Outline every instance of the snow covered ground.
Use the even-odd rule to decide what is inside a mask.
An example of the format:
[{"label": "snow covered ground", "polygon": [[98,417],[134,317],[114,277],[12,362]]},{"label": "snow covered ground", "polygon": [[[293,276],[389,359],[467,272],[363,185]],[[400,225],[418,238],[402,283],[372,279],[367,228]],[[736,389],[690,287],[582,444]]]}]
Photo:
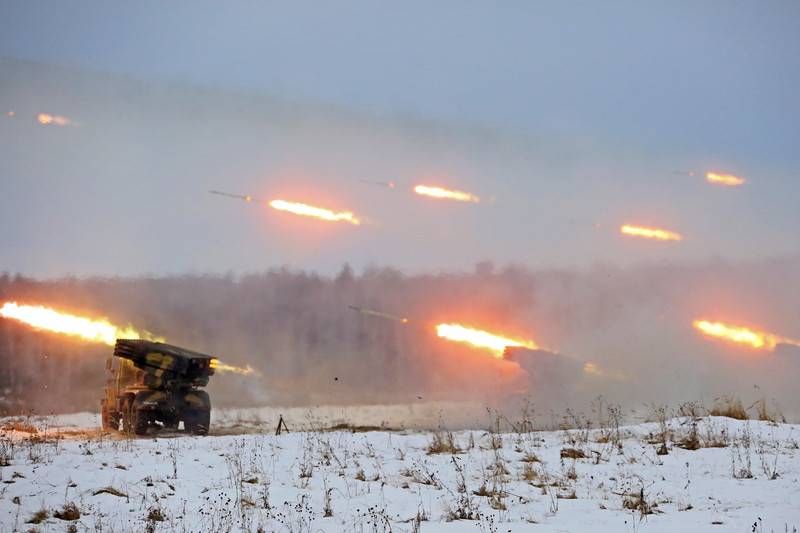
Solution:
[{"label": "snow covered ground", "polygon": [[[577,420],[577,430],[529,431],[521,421],[515,431],[326,431],[307,415],[306,431],[273,436],[274,418],[266,428],[265,412],[220,412],[215,421],[219,434],[201,438],[176,434],[134,439],[99,432],[95,415],[85,414],[37,419],[0,419],[0,531],[193,531],[382,532],[653,531],[691,531],[792,532],[800,523],[800,426],[715,417],[681,418],[614,429],[590,429]],[[339,415],[335,411],[320,417],[334,422]],[[241,434],[226,434],[245,427]]]}]

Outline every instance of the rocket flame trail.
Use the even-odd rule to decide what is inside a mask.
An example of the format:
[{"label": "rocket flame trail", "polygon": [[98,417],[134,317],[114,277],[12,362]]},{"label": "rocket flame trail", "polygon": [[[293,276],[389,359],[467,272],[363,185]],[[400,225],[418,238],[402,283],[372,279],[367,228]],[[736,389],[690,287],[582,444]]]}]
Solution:
[{"label": "rocket flame trail", "polygon": [[443,323],[436,326],[436,332],[439,337],[458,342],[463,342],[476,347],[490,350],[496,358],[502,358],[505,348],[509,346],[521,346],[536,350],[537,346],[533,341],[528,341],[512,339],[493,334],[486,331],[475,329],[452,323]]},{"label": "rocket flame trail", "polygon": [[145,331],[138,331],[130,327],[122,328],[111,323],[105,319],[94,320],[57,311],[53,309],[41,306],[19,305],[15,302],[6,302],[0,309],[0,316],[7,318],[12,318],[29,325],[36,329],[49,331],[77,337],[92,342],[98,342],[113,346],[118,338],[143,339],[158,341],[163,341],[164,339],[156,337]]},{"label": "rocket flame trail", "polygon": [[447,199],[465,202],[470,202],[479,203],[480,201],[479,197],[467,192],[456,190],[449,190],[438,186],[418,185],[414,187],[414,192],[420,195],[427,196],[439,199]]},{"label": "rocket flame trail", "polygon": [[253,375],[260,376],[260,373],[254,370],[249,364],[244,367],[240,367],[224,363],[215,358],[211,360],[211,366],[216,372],[221,373],[229,372],[241,375]]},{"label": "rocket flame trail", "polygon": [[681,241],[682,237],[679,233],[657,228],[651,228],[627,224],[620,227],[620,233],[626,235],[627,235],[665,241]]},{"label": "rocket flame trail", "polygon": [[788,344],[800,346],[800,341],[778,336],[769,332],[759,331],[745,327],[732,325],[719,322],[713,322],[705,320],[697,320],[692,323],[696,329],[709,336],[718,338],[727,341],[748,346],[755,349],[772,351],[777,344]]},{"label": "rocket flame trail", "polygon": [[[268,205],[277,210],[289,212],[297,215],[313,217],[322,220],[333,222],[345,221],[355,225],[361,225],[361,220],[349,211],[336,212],[323,208],[296,202],[292,202],[280,199],[276,199],[268,202]],[[243,195],[214,190],[209,193],[213,194],[243,200],[249,203],[259,201],[250,195]]]},{"label": "rocket flame trail", "polygon": [[741,178],[731,174],[725,174],[710,172],[706,173],[706,181],[711,184],[717,184],[727,186],[738,186],[744,184],[745,180]]},{"label": "rocket flame trail", "polygon": [[269,202],[269,205],[275,209],[288,212],[299,215],[313,217],[322,220],[333,222],[345,221],[358,226],[362,222],[350,211],[336,212],[327,209],[300,203],[277,199]]},{"label": "rocket flame trail", "polygon": [[[136,339],[144,339],[159,342],[164,342],[164,338],[155,336],[146,331],[138,331],[131,327],[122,328],[111,323],[105,319],[96,320],[61,312],[42,306],[19,305],[15,302],[6,302],[0,309],[0,316],[17,320],[31,326],[36,329],[59,333],[80,338],[87,341],[101,343],[111,346],[115,345],[117,338]],[[240,367],[226,364],[215,358],[211,362],[212,367],[221,372],[230,372],[242,375],[261,375],[250,366]]]},{"label": "rocket flame trail", "polygon": [[45,113],[39,113],[37,116],[37,120],[39,124],[46,125],[51,125],[66,126],[71,124],[71,121],[67,118],[63,116],[57,115],[53,115]]}]

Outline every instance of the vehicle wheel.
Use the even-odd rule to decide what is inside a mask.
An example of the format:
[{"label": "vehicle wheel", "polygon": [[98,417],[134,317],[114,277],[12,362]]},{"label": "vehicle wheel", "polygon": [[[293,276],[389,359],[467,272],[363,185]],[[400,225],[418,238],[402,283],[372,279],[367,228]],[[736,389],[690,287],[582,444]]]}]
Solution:
[{"label": "vehicle wheel", "polygon": [[180,421],[178,415],[164,415],[162,420],[163,426],[165,430],[170,430],[172,431],[177,430]]},{"label": "vehicle wheel", "polygon": [[121,418],[120,413],[113,411],[109,411],[109,415],[110,429],[114,431],[119,431]]},{"label": "vehicle wheel", "polygon": [[102,399],[100,403],[101,407],[101,425],[102,429],[107,431],[111,429],[110,426],[110,421],[109,414],[107,406],[107,399]]},{"label": "vehicle wheel", "polygon": [[131,434],[133,432],[133,428],[134,424],[132,419],[133,413],[133,409],[132,407],[133,397],[124,399],[121,406],[122,411],[121,416],[122,427],[123,431],[127,434]]},{"label": "vehicle wheel", "polygon": [[110,409],[106,399],[101,399],[101,426],[104,431],[118,431],[120,419],[118,414]]},{"label": "vehicle wheel", "polygon": [[135,408],[131,410],[132,426],[133,433],[137,435],[142,435],[146,434],[149,424],[149,414],[141,410]]},{"label": "vehicle wheel", "polygon": [[209,430],[210,422],[210,411],[198,410],[186,414],[184,420],[184,424],[187,431],[197,435],[207,435]]}]

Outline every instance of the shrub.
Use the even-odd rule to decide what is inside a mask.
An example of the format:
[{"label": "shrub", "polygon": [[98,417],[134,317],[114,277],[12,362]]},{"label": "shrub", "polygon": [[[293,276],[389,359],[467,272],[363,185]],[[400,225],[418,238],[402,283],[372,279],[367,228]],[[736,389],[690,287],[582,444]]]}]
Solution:
[{"label": "shrub", "polygon": [[428,445],[427,452],[429,454],[451,453],[452,454],[461,453],[462,450],[456,446],[454,436],[452,432],[438,431],[434,433],[431,443]]},{"label": "shrub", "polygon": [[147,520],[153,522],[161,522],[165,520],[164,512],[158,507],[150,508],[148,513]]},{"label": "shrub", "polygon": [[713,407],[708,413],[712,416],[720,416],[727,417],[739,420],[747,420],[748,416],[741,402],[741,400],[735,397],[727,396],[725,397],[717,398]]},{"label": "shrub", "polygon": [[80,519],[81,514],[79,510],[75,504],[70,502],[65,504],[61,510],[54,512],[53,516],[61,520],[70,521],[74,521]]},{"label": "shrub", "polygon": [[585,454],[582,450],[575,448],[562,448],[560,452],[560,458],[579,459],[586,458]]},{"label": "shrub", "polygon": [[26,521],[26,523],[34,524],[38,524],[42,522],[48,518],[49,514],[46,509],[41,509],[35,513],[31,518]]}]

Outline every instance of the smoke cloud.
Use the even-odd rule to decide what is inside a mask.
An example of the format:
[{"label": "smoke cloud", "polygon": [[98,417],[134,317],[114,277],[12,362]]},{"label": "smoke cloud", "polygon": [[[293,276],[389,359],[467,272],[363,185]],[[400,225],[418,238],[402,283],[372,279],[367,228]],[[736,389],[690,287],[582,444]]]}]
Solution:
[{"label": "smoke cloud", "polygon": [[[216,406],[392,403],[437,400],[469,400],[499,406],[528,396],[541,410],[584,409],[598,395],[632,409],[654,402],[676,405],[689,399],[710,403],[721,395],[737,395],[746,401],[774,400],[787,417],[800,413],[793,377],[800,366],[800,349],[786,346],[771,352],[757,352],[705,339],[690,326],[697,316],[711,316],[770,326],[772,330],[800,337],[800,316],[794,295],[800,288],[800,257],[738,264],[717,262],[689,265],[655,265],[630,268],[600,267],[587,271],[556,270],[536,271],[513,267],[498,269],[485,262],[471,272],[408,276],[389,268],[374,268],[356,275],[348,265],[332,278],[283,268],[244,276],[194,276],[118,279],[91,278],[38,281],[5,275],[0,280],[2,299],[45,304],[80,314],[109,317],[114,323],[130,323],[163,336],[170,342],[219,356],[234,364],[252,364],[264,377],[215,376],[209,388]],[[7,319],[0,322],[0,373],[7,410],[65,411],[94,408],[105,379],[104,361],[111,349],[36,331]],[[533,338],[539,345],[577,361],[575,382],[582,364],[588,361],[621,379],[594,378],[589,387],[560,387],[570,393],[552,397],[553,383],[538,390],[521,366],[436,337],[433,325],[444,319]],[[347,307],[354,304],[413,317],[408,324],[360,314]]]},{"label": "smoke cloud", "polygon": [[[0,277],[1,300],[44,305],[150,331],[173,343],[257,369],[263,378],[216,375],[209,386],[214,405],[311,405],[462,400],[502,406],[529,395],[540,409],[584,408],[598,394],[632,409],[651,402],[711,401],[721,394],[736,394],[746,401],[774,398],[787,417],[800,418],[800,401],[792,389],[800,355],[793,346],[759,354],[703,338],[691,326],[698,317],[759,326],[787,337],[800,338],[800,259],[797,255],[795,184],[780,165],[746,169],[747,185],[725,190],[673,171],[698,166],[696,157],[666,152],[648,155],[632,143],[516,133],[404,117],[360,114],[330,106],[279,100],[258,94],[143,82],[70,68],[46,66],[0,59],[0,94],[10,114],[0,117],[2,194],[0,200],[0,267],[10,273]],[[103,363],[111,350],[0,320],[0,393],[2,410],[49,412],[96,408],[106,377]],[[564,388],[557,400],[521,366],[436,337],[434,324],[454,322],[521,338],[617,377]],[[361,226],[312,223],[255,203],[207,194],[212,188],[263,199],[286,198],[359,213]],[[686,237],[679,244],[620,238],[618,225],[629,222],[673,228]],[[479,195],[481,203],[437,201],[412,194],[416,182],[452,187]],[[349,304],[413,319],[407,324],[354,312]],[[66,127],[38,123],[39,112],[70,118]]]}]

